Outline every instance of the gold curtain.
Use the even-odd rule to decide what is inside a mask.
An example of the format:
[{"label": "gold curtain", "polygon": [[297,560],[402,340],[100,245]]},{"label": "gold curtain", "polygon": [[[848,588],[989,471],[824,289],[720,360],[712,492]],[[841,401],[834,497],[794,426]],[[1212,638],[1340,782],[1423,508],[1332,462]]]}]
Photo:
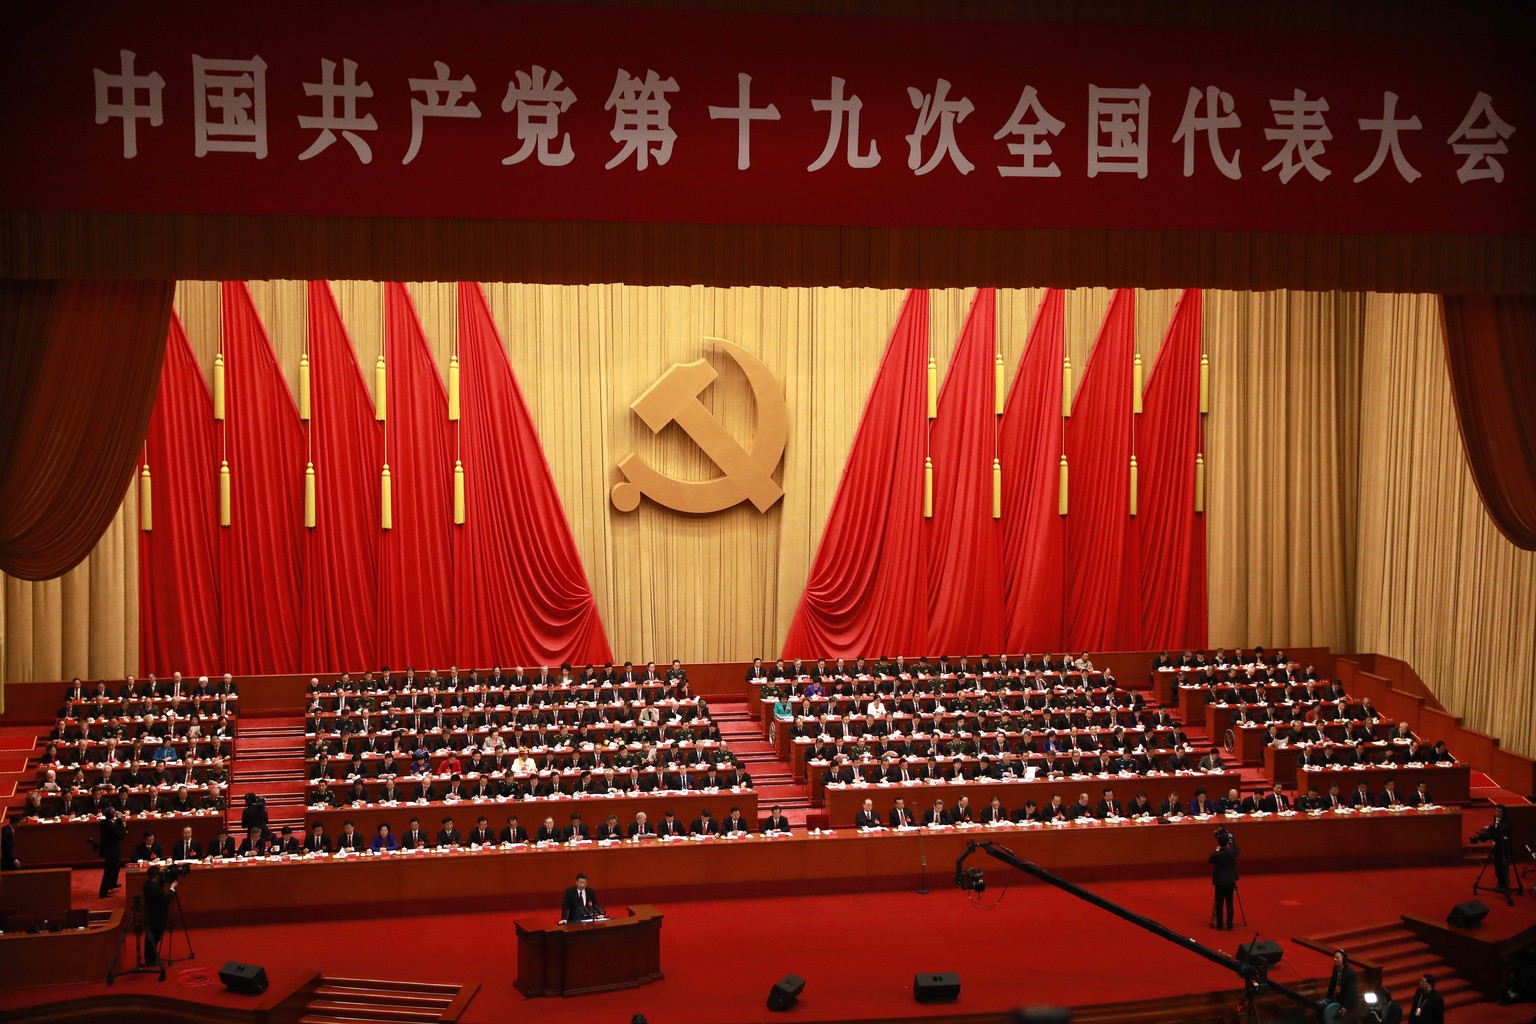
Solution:
[{"label": "gold curtain", "polygon": [[[877,289],[490,284],[486,294],[532,413],[616,654],[632,659],[736,660],[777,652],[794,612],[903,292]],[[1412,661],[1454,711],[1516,743],[1535,743],[1528,711],[1513,730],[1500,717],[1531,704],[1536,557],[1513,551],[1487,522],[1465,469],[1445,375],[1435,297],[1300,292],[1206,292],[1204,331],[1213,369],[1206,433],[1211,644],[1319,644],[1391,654]],[[613,512],[608,497],[618,459],[631,450],[679,478],[704,478],[716,470],[675,426],[653,437],[627,405],[673,362],[713,356],[709,336],[731,339],[761,356],[782,380],[793,426],[782,469],[786,498],[764,515],[744,505],[707,519],[677,515],[648,503],[628,515]],[[21,679],[124,674],[137,664],[137,487],[90,560],[63,579],[39,584],[5,580],[0,641],[7,677]],[[252,282],[252,294],[292,388],[307,322],[302,282]],[[351,280],[333,285],[361,365],[367,370],[382,349],[382,285]],[[205,372],[211,372],[220,321],[217,284],[188,281],[178,289],[177,308]],[[1079,385],[1112,290],[1086,287],[1067,294],[1067,349]],[[410,285],[426,335],[444,374],[453,345],[457,300],[451,284]],[[750,437],[753,408],[744,377],[727,360],[711,359],[721,376],[701,398],[736,437]],[[999,291],[999,337],[1010,383],[1042,294],[1038,288]],[[943,374],[975,290],[947,289],[932,293],[930,331],[934,355]],[[1149,377],[1179,291],[1137,291],[1137,346]],[[1483,679],[1518,679],[1501,690]]]},{"label": "gold curtain", "polygon": [[1206,425],[1209,610],[1209,642],[1214,645],[1289,644],[1351,649],[1356,505],[1354,475],[1357,460],[1356,403],[1363,299],[1350,293],[1222,292],[1205,296],[1205,342],[1212,364],[1210,410]]},{"label": "gold curtain", "polygon": [[1356,597],[1358,649],[1399,657],[1411,663],[1449,711],[1464,717],[1470,727],[1502,737],[1506,749],[1536,757],[1536,555],[1517,549],[1500,534],[1485,511],[1465,461],[1443,348],[1443,330],[1438,297],[1421,295],[1372,295],[1367,299],[1361,399],[1359,573]]}]

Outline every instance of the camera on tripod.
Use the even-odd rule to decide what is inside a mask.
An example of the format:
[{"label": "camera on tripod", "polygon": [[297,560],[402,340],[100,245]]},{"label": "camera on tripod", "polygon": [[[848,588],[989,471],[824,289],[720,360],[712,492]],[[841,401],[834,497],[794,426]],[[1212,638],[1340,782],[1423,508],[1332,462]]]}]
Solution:
[{"label": "camera on tripod", "polygon": [[192,871],[194,865],[190,863],[170,863],[162,866],[161,871],[162,879],[166,885],[172,884]]},{"label": "camera on tripod", "polygon": [[1493,824],[1489,824],[1478,831],[1471,838],[1471,843],[1491,842],[1498,838],[1497,829]]}]

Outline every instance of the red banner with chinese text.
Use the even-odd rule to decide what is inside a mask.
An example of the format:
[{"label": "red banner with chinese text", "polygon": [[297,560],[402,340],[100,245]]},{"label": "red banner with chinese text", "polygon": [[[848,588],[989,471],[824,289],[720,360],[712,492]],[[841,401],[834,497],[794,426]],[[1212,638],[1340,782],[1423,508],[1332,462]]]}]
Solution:
[{"label": "red banner with chinese text", "polygon": [[1536,231],[1531,140],[1536,137],[1536,66],[1520,37],[1337,34],[760,15],[385,0],[217,5],[177,0],[149,5],[23,0],[0,13],[0,115],[8,156],[0,165],[0,205],[3,209],[772,224],[1525,234]]}]

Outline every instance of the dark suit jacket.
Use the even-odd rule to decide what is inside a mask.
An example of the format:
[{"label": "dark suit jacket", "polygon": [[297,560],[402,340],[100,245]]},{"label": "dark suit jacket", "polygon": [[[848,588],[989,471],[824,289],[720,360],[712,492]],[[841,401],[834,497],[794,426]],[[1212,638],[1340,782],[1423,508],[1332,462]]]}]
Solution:
[{"label": "dark suit jacket", "polygon": [[189,840],[176,839],[172,853],[173,859],[182,860],[199,859],[202,855],[202,846],[196,838]]},{"label": "dark suit jacket", "polygon": [[878,811],[872,810],[866,813],[863,809],[855,813],[854,824],[856,828],[876,828],[881,827],[882,823]]},{"label": "dark suit jacket", "polygon": [[336,853],[345,850],[351,852],[361,852],[368,848],[368,841],[362,834],[355,831],[349,835],[344,831],[337,835],[335,847]]},{"label": "dark suit jacket", "polygon": [[331,848],[328,837],[311,833],[304,838],[303,843],[303,849],[307,852],[320,852],[327,853],[331,852]]},{"label": "dark suit jacket", "polygon": [[429,833],[420,829],[414,834],[408,829],[401,833],[399,837],[401,848],[406,849],[427,848],[431,846],[431,839]]},{"label": "dark suit jacket", "polygon": [[655,823],[647,820],[642,827],[639,822],[631,822],[627,829],[628,835],[632,838],[642,835],[647,836],[656,836],[658,833]]},{"label": "dark suit jacket", "polygon": [[505,843],[528,842],[528,834],[526,829],[522,825],[504,827],[499,834],[499,841]]},{"label": "dark suit jacket", "polygon": [[1238,880],[1237,859],[1239,851],[1236,841],[1232,840],[1225,846],[1215,851],[1207,858],[1212,867],[1212,884],[1216,886],[1226,886],[1235,885]]},{"label": "dark suit jacket", "polygon": [[1434,990],[1427,992],[1416,990],[1408,1018],[1413,1024],[1444,1024],[1444,1001],[1439,992]]},{"label": "dark suit jacket", "polygon": [[1352,1008],[1357,1000],[1358,979],[1356,970],[1346,962],[1341,966],[1336,966],[1331,974],[1325,1000],[1338,1002],[1346,1008]]},{"label": "dark suit jacket", "polygon": [[689,829],[689,834],[719,834],[721,830],[719,824],[713,817],[705,818],[701,816],[692,820]]},{"label": "dark suit jacket", "polygon": [[585,891],[585,902],[578,887],[574,885],[566,889],[562,905],[562,919],[568,921],[586,920],[594,916],[599,905],[594,890],[589,886]]},{"label": "dark suit jacket", "polygon": [[785,817],[781,815],[777,817],[771,816],[763,820],[761,830],[763,832],[787,832],[791,830],[791,826],[789,820]]}]

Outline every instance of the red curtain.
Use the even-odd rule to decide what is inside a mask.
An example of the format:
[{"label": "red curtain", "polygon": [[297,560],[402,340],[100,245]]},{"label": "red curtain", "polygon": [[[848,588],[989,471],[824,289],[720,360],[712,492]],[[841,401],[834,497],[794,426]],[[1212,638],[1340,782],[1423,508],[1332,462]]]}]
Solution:
[{"label": "red curtain", "polygon": [[1064,642],[1063,594],[1064,590],[1065,524],[1058,512],[1059,459],[1062,453],[1062,369],[1064,357],[1063,292],[1052,288],[1044,296],[1008,397],[1000,428],[999,447],[1003,470],[1003,548],[1007,650],[1015,654],[1061,650]]},{"label": "red curtain", "polygon": [[308,429],[309,454],[316,471],[316,526],[305,530],[300,665],[303,672],[360,670],[377,666],[377,612],[381,431],[353,349],[327,282],[310,282],[308,290],[308,353],[311,369],[311,418]]},{"label": "red curtain", "polygon": [[219,544],[224,670],[239,674],[273,674],[299,671],[301,543],[305,446],[297,408],[244,282],[225,282],[222,289],[221,330],[226,385],[223,458],[230,462],[231,525],[218,530]]},{"label": "red curtain", "polygon": [[1195,462],[1200,440],[1199,381],[1202,328],[1202,291],[1193,288],[1182,294],[1149,377],[1136,439],[1139,468],[1142,614],[1140,645],[1142,649],[1204,649],[1207,632],[1206,542],[1204,516],[1194,511]]},{"label": "red curtain", "polygon": [[928,565],[928,652],[934,654],[1000,654],[1004,633],[1000,522],[992,518],[993,460],[997,453],[997,419],[995,409],[996,293],[994,288],[981,288],[974,299],[938,400],[938,416],[932,426],[930,442],[934,468],[933,518],[925,524]]},{"label": "red curtain", "polygon": [[139,531],[139,670],[167,676],[176,669],[195,673],[223,671],[218,563],[214,555],[218,508],[214,469],[218,463],[211,394],[178,317],[172,316],[163,366],[148,431],[145,461],[151,472],[152,529]]},{"label": "red curtain", "polygon": [[395,670],[412,666],[435,667],[451,664],[453,648],[452,465],[446,392],[404,284],[391,283],[386,286],[385,331],[387,397],[384,460],[391,471],[393,528],[383,533],[380,543],[378,617],[380,658]]},{"label": "red curtain", "polygon": [[891,655],[920,652],[926,645],[927,574],[921,533],[926,422],[926,374],[929,301],[926,290],[909,291],[863,413],[802,598],[783,647],[784,657]]},{"label": "red curtain", "polygon": [[456,653],[460,665],[602,663],[613,659],[604,629],[540,441],[504,347],[478,284],[460,283],[458,293],[459,354],[461,373],[460,457],[464,467],[466,516],[454,542]]},{"label": "red curtain", "polygon": [[1445,345],[1450,379],[1468,462],[1485,507],[1500,531],[1517,547],[1536,551],[1536,296],[1447,295],[1443,297]]},{"label": "red curtain", "polygon": [[82,562],[117,514],[137,465],[151,414],[167,338],[174,284],[160,281],[0,281],[0,571],[28,581],[55,578]]},{"label": "red curtain", "polygon": [[1141,587],[1129,506],[1129,473],[1132,450],[1132,396],[1134,341],[1134,290],[1120,289],[1114,294],[1087,366],[1066,427],[1066,447],[1070,470],[1070,502],[1067,520],[1066,645],[1071,650],[1112,651],[1134,649],[1139,644],[1139,616],[1135,613]]}]

